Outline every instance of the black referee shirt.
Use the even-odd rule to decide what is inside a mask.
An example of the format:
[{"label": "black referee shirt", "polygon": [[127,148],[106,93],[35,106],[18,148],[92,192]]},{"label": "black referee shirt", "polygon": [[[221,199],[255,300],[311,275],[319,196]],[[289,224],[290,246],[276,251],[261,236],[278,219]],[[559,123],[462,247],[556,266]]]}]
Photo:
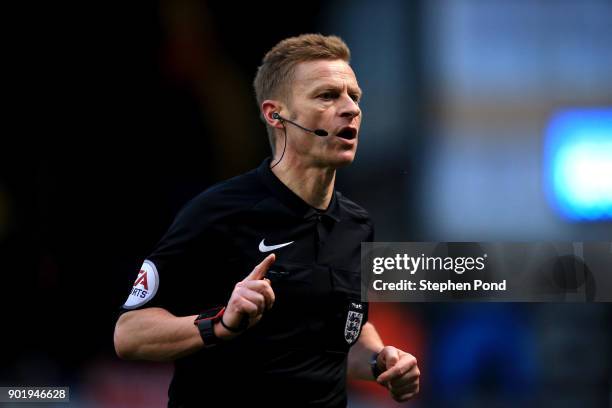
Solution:
[{"label": "black referee shirt", "polygon": [[373,240],[373,226],[366,211],[335,190],[328,210],[322,212],[313,209],[281,182],[270,169],[269,157],[256,169],[211,187],[189,202],[180,212],[169,230],[143,265],[122,311],[151,307],[161,307],[178,316],[192,315],[227,302],[235,285],[271,252],[276,253],[276,261],[267,273],[276,297],[275,306],[265,313],[259,323],[237,338],[209,349],[204,349],[175,361],[175,372],[169,391],[169,407],[207,407],[217,401],[233,406],[238,403],[263,404],[278,406],[310,406],[333,407],[346,405],[347,352],[357,340],[368,315],[368,306],[360,300],[360,242]]}]

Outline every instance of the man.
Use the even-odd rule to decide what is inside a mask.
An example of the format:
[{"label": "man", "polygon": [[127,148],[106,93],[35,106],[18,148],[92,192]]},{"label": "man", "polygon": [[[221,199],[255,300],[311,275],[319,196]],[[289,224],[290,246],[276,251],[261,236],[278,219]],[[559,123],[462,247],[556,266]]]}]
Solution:
[{"label": "man", "polygon": [[336,169],[354,161],[362,112],[359,107],[361,91],[349,63],[349,49],[339,37],[308,34],[284,40],[267,53],[254,81],[257,100],[267,126],[274,157],[252,171],[212,187],[186,205],[160,243],[142,266],[116,326],[114,340],[117,353],[122,358],[175,362],[175,372],[169,391],[169,407],[209,406],[213,400],[232,406],[239,403],[262,404],[269,406],[346,406],[346,377],[375,381],[386,387],[397,401],[409,400],[419,391],[419,371],[415,357],[392,346],[384,346],[373,325],[367,321],[367,304],[360,300],[360,242],[373,240],[373,228],[367,212],[334,189]]}]

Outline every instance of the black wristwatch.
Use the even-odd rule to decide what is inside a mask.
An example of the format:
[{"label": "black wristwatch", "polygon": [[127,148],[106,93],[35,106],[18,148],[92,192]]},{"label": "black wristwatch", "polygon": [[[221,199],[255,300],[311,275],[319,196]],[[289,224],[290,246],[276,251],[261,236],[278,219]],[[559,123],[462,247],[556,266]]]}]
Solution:
[{"label": "black wristwatch", "polygon": [[210,309],[202,313],[195,319],[194,323],[198,328],[201,336],[204,342],[204,347],[209,348],[218,344],[222,341],[214,334],[214,326],[216,322],[220,321],[226,308],[224,307],[215,307],[217,308]]},{"label": "black wristwatch", "polygon": [[380,353],[378,352],[377,352],[372,355],[370,362],[371,371],[375,381],[376,381],[378,377],[382,374],[382,372],[378,367],[378,365],[377,360]]}]

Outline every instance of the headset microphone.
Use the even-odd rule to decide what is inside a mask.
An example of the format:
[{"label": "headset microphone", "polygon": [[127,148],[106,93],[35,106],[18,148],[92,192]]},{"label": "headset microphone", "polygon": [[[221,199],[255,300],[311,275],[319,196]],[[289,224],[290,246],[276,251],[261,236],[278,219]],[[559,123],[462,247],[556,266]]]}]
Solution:
[{"label": "headset microphone", "polygon": [[322,129],[314,129],[314,130],[306,128],[294,122],[283,117],[276,112],[273,112],[272,117],[273,119],[277,119],[283,121],[281,122],[286,122],[290,123],[299,128],[309,133],[311,133],[317,136],[323,137],[328,136],[328,132]]}]

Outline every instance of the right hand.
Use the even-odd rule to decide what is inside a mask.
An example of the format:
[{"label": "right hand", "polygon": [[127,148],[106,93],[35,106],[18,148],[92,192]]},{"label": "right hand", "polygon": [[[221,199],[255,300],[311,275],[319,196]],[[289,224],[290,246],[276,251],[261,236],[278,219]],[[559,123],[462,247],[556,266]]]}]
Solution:
[{"label": "right hand", "polygon": [[[247,277],[236,284],[224,312],[223,321],[228,327],[239,327],[244,316],[248,316],[249,320],[249,328],[253,326],[259,322],[264,312],[272,307],[275,300],[275,296],[269,281],[265,276],[269,268],[275,261],[275,254],[270,254],[261,263],[257,265]],[[226,330],[219,321],[215,326],[215,333],[219,338],[226,339],[230,339],[240,334]]]}]

